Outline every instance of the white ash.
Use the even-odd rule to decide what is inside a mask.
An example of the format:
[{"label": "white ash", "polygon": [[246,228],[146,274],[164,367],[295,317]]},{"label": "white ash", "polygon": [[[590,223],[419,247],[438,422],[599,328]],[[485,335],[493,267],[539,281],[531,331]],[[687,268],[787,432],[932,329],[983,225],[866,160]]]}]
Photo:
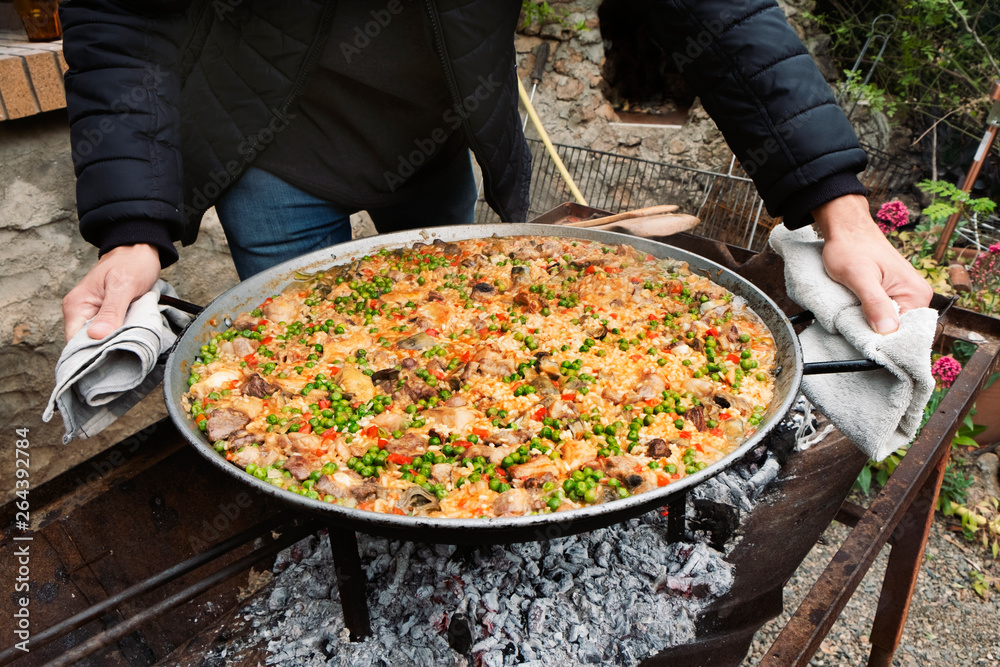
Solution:
[{"label": "white ash", "polygon": [[[519,664],[541,667],[568,663],[634,665],[666,648],[695,639],[695,621],[700,610],[728,590],[732,582],[731,567],[723,558],[733,544],[709,546],[711,535],[689,520],[688,542],[668,543],[666,517],[657,510],[618,525],[566,538],[501,546],[466,547],[420,544],[358,535],[362,566],[368,578],[367,596],[373,635],[361,642],[350,642],[342,615],[327,535],[310,537],[278,555],[274,568],[275,577],[270,594],[257,595],[243,611],[268,644],[268,665],[479,665],[491,667]],[[737,515],[749,511],[780,469],[778,456],[761,446],[740,463],[697,487],[690,496],[731,507]],[[689,500],[687,516],[696,518]]]}]

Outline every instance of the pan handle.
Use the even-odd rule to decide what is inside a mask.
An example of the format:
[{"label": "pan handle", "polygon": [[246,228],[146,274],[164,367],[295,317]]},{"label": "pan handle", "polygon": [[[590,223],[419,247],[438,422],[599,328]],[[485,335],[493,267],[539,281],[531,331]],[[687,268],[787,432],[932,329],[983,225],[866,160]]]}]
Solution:
[{"label": "pan handle", "polygon": [[164,305],[176,308],[184,312],[194,315],[200,314],[203,309],[203,307],[177,298],[161,294],[158,301],[159,305]]},{"label": "pan handle", "polygon": [[876,362],[868,359],[849,360],[828,362],[812,362],[803,364],[803,375],[811,375],[837,373],[854,372],[875,370],[883,367]]},{"label": "pan handle", "polygon": [[[856,359],[839,361],[803,363],[803,375],[812,375],[838,373],[868,371],[883,368],[878,363],[868,359]],[[815,315],[811,311],[806,310],[788,318],[792,325],[804,324],[815,319]]]}]

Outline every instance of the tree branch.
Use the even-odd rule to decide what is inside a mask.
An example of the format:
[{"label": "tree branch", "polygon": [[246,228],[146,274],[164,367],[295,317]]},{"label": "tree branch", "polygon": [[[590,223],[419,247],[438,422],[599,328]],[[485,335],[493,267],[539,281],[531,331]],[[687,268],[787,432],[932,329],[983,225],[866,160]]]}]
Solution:
[{"label": "tree branch", "polygon": [[1000,67],[994,59],[988,47],[982,42],[977,33],[969,24],[965,16],[953,0],[947,0],[953,9],[954,9],[961,19],[966,30],[983,50],[986,56],[993,67],[999,79],[1000,77]]}]

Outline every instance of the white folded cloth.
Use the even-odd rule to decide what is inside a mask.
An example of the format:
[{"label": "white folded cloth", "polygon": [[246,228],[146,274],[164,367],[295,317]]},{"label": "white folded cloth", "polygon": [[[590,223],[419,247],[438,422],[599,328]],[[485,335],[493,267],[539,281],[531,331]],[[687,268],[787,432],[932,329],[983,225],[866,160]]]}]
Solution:
[{"label": "white folded cloth", "polygon": [[165,366],[156,364],[159,356],[170,349],[180,331],[191,321],[192,317],[174,308],[158,305],[160,293],[176,297],[174,289],[166,282],[159,279],[152,289],[129,306],[123,326],[100,341],[91,339],[87,333],[90,321],[66,344],[56,365],[54,389],[42,417],[45,422],[50,422],[57,407],[64,422],[63,445],[77,437],[92,437],[112,423],[156,387],[162,379]]},{"label": "white folded cloth", "polygon": [[803,392],[831,421],[836,427],[872,459],[881,460],[900,447],[909,443],[919,428],[924,408],[934,388],[930,359],[937,318],[937,312],[930,308],[915,309],[901,315],[899,330],[883,336],[870,329],[858,299],[850,290],[836,282],[826,272],[822,258],[823,243],[810,226],[792,231],[779,224],[770,234],[770,244],[784,260],[787,291],[792,300],[815,315],[817,320],[799,336],[806,363],[868,358],[884,368],[870,371],[805,376],[802,385]]}]

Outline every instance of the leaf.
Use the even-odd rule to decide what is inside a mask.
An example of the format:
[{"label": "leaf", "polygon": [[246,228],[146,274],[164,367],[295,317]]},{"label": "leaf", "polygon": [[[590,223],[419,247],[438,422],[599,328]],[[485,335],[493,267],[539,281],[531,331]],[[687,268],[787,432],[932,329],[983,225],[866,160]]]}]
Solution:
[{"label": "leaf", "polygon": [[966,436],[956,436],[952,442],[953,446],[957,446],[978,447],[980,443],[978,443],[970,437]]},{"label": "leaf", "polygon": [[856,481],[856,483],[865,495],[869,494],[871,485],[871,468],[867,463],[860,473]]},{"label": "leaf", "polygon": [[885,468],[880,468],[877,473],[876,478],[877,481],[880,486],[885,486],[888,480],[890,472]]}]

